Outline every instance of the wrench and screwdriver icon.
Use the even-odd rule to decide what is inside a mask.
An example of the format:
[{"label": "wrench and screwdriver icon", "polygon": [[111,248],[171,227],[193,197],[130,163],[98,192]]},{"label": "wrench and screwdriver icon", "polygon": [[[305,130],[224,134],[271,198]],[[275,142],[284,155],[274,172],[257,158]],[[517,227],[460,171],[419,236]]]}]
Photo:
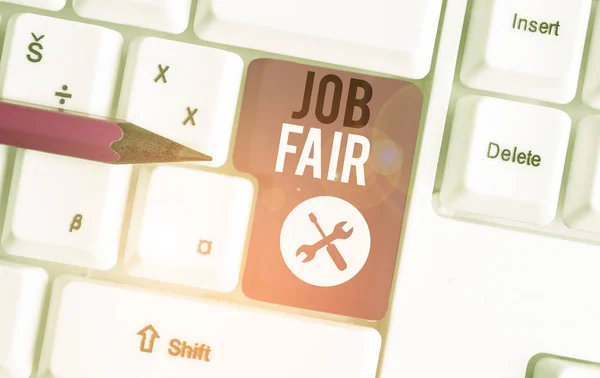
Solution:
[{"label": "wrench and screwdriver icon", "polygon": [[343,228],[347,222],[343,221],[337,223],[332,232],[328,235],[325,234],[319,224],[315,215],[312,212],[308,215],[311,222],[315,225],[322,237],[322,239],[311,245],[303,245],[299,247],[296,253],[296,257],[303,253],[307,256],[301,261],[304,263],[309,262],[315,258],[317,252],[321,249],[326,246],[326,249],[337,268],[341,271],[345,270],[347,268],[347,264],[343,257],[336,246],[333,242],[336,240],[349,238],[353,232],[353,227],[346,231]]}]

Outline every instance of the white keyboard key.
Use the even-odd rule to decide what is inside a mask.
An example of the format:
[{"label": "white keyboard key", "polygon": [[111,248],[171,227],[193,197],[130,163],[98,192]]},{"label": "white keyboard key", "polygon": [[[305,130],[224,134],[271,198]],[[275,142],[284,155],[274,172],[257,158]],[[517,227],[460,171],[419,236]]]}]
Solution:
[{"label": "white keyboard key", "polygon": [[32,371],[41,313],[47,285],[48,275],[42,268],[28,267],[0,261],[0,378],[29,378]]},{"label": "white keyboard key", "polygon": [[39,8],[53,11],[57,11],[62,9],[66,4],[66,0],[0,0],[0,3],[9,3]]},{"label": "white keyboard key", "polygon": [[596,9],[594,25],[595,25],[590,44],[587,64],[585,76],[583,83],[582,100],[588,105],[596,109],[600,109],[600,40],[600,19],[600,7]]},{"label": "white keyboard key", "polygon": [[[5,204],[8,197],[10,182],[14,164],[14,160],[17,148],[10,146],[0,144],[0,204],[3,205]],[[0,214],[0,230],[3,226],[4,219],[2,214]]]},{"label": "white keyboard key", "polygon": [[186,168],[164,166],[143,171],[140,177],[125,259],[125,268],[132,275],[190,286],[226,292],[233,290],[237,286],[253,197],[253,187],[251,182],[245,179]]},{"label": "white keyboard key", "polygon": [[76,13],[80,16],[86,18],[123,24],[158,30],[170,33],[177,34],[182,32],[187,28],[189,20],[191,4],[191,0],[73,0],[73,7]]},{"label": "white keyboard key", "polygon": [[532,378],[600,378],[600,366],[589,363],[585,363],[571,360],[561,359],[554,357],[542,357],[535,365]]},{"label": "white keyboard key", "polygon": [[329,378],[333,377],[356,378],[375,378],[381,341],[381,337],[375,329],[325,321],[206,300],[193,300],[111,284],[63,277],[58,280],[54,290],[39,369],[40,376],[51,378],[209,377],[214,378],[249,377],[274,378]]},{"label": "white keyboard key", "polygon": [[189,147],[207,154],[213,158],[212,162],[198,163],[203,165],[220,166],[224,164],[228,155],[230,140],[243,72],[243,60],[236,54],[216,49],[150,37],[141,37],[132,43],[127,61],[119,103],[118,116]]},{"label": "white keyboard key", "polygon": [[555,109],[487,97],[468,96],[459,100],[455,110],[440,196],[442,203],[451,210],[540,224],[550,223],[555,216],[569,137],[571,120],[566,113]]},{"label": "white keyboard key", "polygon": [[473,88],[559,103],[568,103],[574,98],[576,91],[591,5],[591,0],[479,0],[473,2],[472,10],[460,77],[464,84]]},{"label": "white keyboard key", "polygon": [[12,17],[9,22],[0,67],[0,97],[43,105],[95,114],[100,116],[109,115],[112,108],[114,92],[120,62],[122,43],[122,36],[114,31],[93,25],[31,14],[20,14]]},{"label": "white keyboard key", "polygon": [[19,150],[12,180],[2,242],[3,249],[10,254],[98,269],[109,269],[116,263],[123,219],[129,186],[131,167],[109,165],[61,156],[47,154],[29,150]]},{"label": "white keyboard key", "polygon": [[198,6],[194,27],[196,34],[203,40],[267,51],[292,56],[350,66],[417,79],[423,78],[429,72],[437,32],[442,0],[371,0],[367,3],[361,0],[286,0],[212,0],[211,5]]},{"label": "white keyboard key", "polygon": [[572,228],[591,232],[600,233],[600,116],[591,116],[582,120],[577,129],[574,143],[563,213],[565,224]]}]

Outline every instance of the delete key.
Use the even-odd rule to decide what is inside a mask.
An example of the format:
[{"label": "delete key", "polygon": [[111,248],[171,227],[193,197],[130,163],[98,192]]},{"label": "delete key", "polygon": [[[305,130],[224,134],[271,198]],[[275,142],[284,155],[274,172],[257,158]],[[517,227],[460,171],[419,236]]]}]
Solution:
[{"label": "delete key", "polygon": [[234,152],[234,163],[236,168],[255,177],[257,182],[257,196],[242,287],[248,297],[261,301],[370,320],[379,320],[385,316],[394,273],[423,101],[420,89],[413,84],[402,80],[376,77],[270,59],[260,59],[252,62],[249,67]]}]

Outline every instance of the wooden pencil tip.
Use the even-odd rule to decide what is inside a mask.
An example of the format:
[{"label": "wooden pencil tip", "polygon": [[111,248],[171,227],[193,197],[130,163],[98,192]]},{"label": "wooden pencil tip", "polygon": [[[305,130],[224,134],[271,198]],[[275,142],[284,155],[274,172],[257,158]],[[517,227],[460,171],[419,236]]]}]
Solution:
[{"label": "wooden pencil tip", "polygon": [[118,125],[123,131],[123,137],[119,140],[113,143],[110,147],[121,157],[114,163],[121,164],[163,163],[176,162],[211,161],[212,157],[197,151],[130,123],[119,123]]}]

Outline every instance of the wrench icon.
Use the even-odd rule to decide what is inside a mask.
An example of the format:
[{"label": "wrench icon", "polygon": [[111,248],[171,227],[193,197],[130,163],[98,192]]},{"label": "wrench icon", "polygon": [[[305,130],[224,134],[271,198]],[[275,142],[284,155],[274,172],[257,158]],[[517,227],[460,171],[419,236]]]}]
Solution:
[{"label": "wrench icon", "polygon": [[303,253],[307,256],[301,262],[309,262],[315,258],[317,252],[323,247],[327,246],[327,250],[339,270],[344,270],[346,267],[346,263],[336,247],[332,244],[335,240],[342,239],[346,239],[351,236],[353,232],[353,227],[346,231],[343,228],[347,222],[343,221],[336,224],[333,231],[329,235],[325,235],[318,223],[317,224],[316,218],[313,213],[309,213],[309,217],[314,224],[316,225],[323,238],[319,241],[311,245],[303,245],[299,247],[296,253],[296,257]]}]

